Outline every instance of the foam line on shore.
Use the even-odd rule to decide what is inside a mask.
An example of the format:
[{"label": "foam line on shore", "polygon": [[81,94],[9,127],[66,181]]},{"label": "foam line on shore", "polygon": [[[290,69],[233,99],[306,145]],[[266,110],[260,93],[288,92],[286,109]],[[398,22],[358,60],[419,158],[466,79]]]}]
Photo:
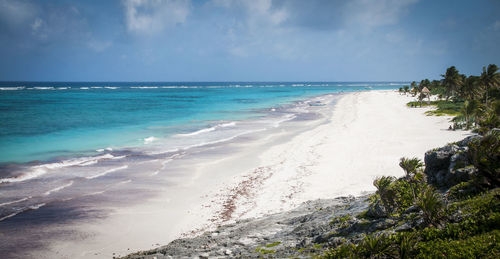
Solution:
[{"label": "foam line on shore", "polygon": [[93,179],[104,176],[108,174],[116,171],[123,170],[128,168],[128,165],[118,167],[109,169],[104,171],[104,172],[91,176],[84,177],[87,179]]}]

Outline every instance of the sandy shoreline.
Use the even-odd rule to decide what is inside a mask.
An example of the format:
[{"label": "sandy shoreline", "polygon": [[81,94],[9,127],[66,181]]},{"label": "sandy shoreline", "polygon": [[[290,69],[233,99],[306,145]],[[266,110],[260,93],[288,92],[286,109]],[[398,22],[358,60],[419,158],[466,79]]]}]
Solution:
[{"label": "sandy shoreline", "polygon": [[[338,99],[337,104],[310,108],[316,110],[325,117],[317,120],[290,121],[284,126],[243,141],[229,143],[224,147],[225,153],[217,151],[201,155],[191,160],[180,160],[178,179],[172,178],[177,183],[160,190],[161,194],[142,203],[128,207],[110,208],[113,212],[105,219],[80,224],[72,230],[86,234],[84,238],[54,242],[47,250],[38,252],[33,256],[49,258],[59,257],[102,258],[124,255],[140,250],[150,249],[184,235],[195,234],[221,224],[244,218],[260,216],[293,208],[305,201],[321,198],[332,198],[343,195],[356,195],[375,190],[371,183],[375,177],[381,175],[399,176],[403,174],[397,163],[402,156],[423,158],[425,151],[463,138],[469,134],[463,131],[447,131],[450,117],[431,117],[423,114],[428,108],[408,108],[405,104],[414,98],[399,95],[396,91],[370,91],[344,94],[326,100]],[[183,170],[189,170],[188,178],[182,174]]]}]

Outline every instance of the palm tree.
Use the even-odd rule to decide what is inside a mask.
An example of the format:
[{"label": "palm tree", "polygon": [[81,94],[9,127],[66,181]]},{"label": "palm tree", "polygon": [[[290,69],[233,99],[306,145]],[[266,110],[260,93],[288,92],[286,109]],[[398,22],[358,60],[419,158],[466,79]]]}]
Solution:
[{"label": "palm tree", "polygon": [[406,174],[405,178],[409,178],[413,175],[416,174],[417,170],[424,166],[424,165],[419,158],[415,157],[410,159],[404,157],[400,159],[400,161],[399,166],[404,170]]},{"label": "palm tree", "polygon": [[432,187],[428,186],[420,195],[417,201],[417,205],[422,211],[424,217],[424,221],[428,224],[430,224],[437,227],[439,223],[442,218],[442,213],[444,208],[444,204],[439,195]]},{"label": "palm tree", "polygon": [[445,75],[440,75],[444,78],[442,83],[446,90],[446,99],[447,101],[449,97],[454,96],[459,87],[462,83],[462,78],[455,66],[450,66],[446,71]]},{"label": "palm tree", "polygon": [[404,157],[400,159],[399,167],[400,166],[405,172],[405,177],[407,180],[409,184],[412,191],[413,196],[414,200],[417,198],[417,189],[418,185],[417,184],[421,181],[423,177],[421,173],[419,175],[419,169],[421,169],[424,165],[421,161],[421,160],[415,157],[410,159]]},{"label": "palm tree", "polygon": [[480,76],[479,80],[482,87],[484,88],[485,92],[485,103],[488,104],[488,95],[490,90],[494,88],[498,88],[500,84],[500,73],[496,71],[498,71],[498,67],[494,64],[490,64],[487,68],[483,66],[483,71]]},{"label": "palm tree", "polygon": [[492,130],[480,140],[475,140],[469,144],[468,154],[471,159],[472,164],[479,170],[476,176],[476,182],[481,185],[491,189],[500,185],[500,172],[499,168],[500,162],[500,130]]},{"label": "palm tree", "polygon": [[410,85],[411,90],[412,89],[417,87],[417,85],[415,81],[412,81]]},{"label": "palm tree", "polygon": [[425,87],[429,88],[430,84],[430,81],[428,79],[424,79],[423,81],[422,79],[418,86],[418,90],[421,91],[423,91],[421,90]]},{"label": "palm tree", "polygon": [[424,93],[420,92],[418,98],[420,103],[420,107],[422,107],[422,104],[423,100],[426,96]]},{"label": "palm tree", "polygon": [[460,89],[460,96],[464,99],[473,100],[477,98],[480,93],[479,85],[479,77],[475,76],[470,76],[464,80],[462,85]]},{"label": "palm tree", "polygon": [[464,103],[464,104],[461,111],[463,115],[466,122],[466,129],[469,129],[471,125],[472,120],[474,119],[474,115],[476,114],[476,110],[478,109],[478,102],[475,100],[466,100]]},{"label": "palm tree", "polygon": [[392,190],[391,185],[394,181],[394,177],[388,176],[383,176],[375,179],[373,183],[374,185],[377,189],[376,193],[380,198],[380,200],[387,213],[391,212],[394,205],[395,192]]},{"label": "palm tree", "polygon": [[405,94],[409,92],[409,86],[405,85],[404,88],[404,90]]},{"label": "palm tree", "polygon": [[357,255],[362,258],[394,258],[397,252],[392,245],[389,237],[383,234],[377,236],[375,235],[366,235],[362,241],[361,241],[356,249]]}]

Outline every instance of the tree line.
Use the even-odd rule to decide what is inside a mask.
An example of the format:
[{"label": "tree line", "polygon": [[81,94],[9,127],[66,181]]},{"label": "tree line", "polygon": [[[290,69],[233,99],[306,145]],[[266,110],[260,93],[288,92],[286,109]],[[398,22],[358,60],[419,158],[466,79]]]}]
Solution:
[{"label": "tree line", "polygon": [[[399,89],[399,93],[410,94],[418,97],[421,106],[424,98],[429,96],[429,103],[434,105],[452,107],[456,108],[457,113],[453,121],[454,122],[453,129],[459,128],[470,129],[480,134],[484,134],[492,129],[500,127],[500,75],[497,65],[491,64],[486,67],[483,67],[480,75],[469,75],[461,74],[458,69],[454,66],[447,68],[445,73],[441,75],[442,80],[433,80],[423,79],[418,83],[414,81],[409,86],[405,86]],[[436,101],[430,102],[430,95],[438,96]],[[429,93],[424,92],[424,88],[428,89]]]}]

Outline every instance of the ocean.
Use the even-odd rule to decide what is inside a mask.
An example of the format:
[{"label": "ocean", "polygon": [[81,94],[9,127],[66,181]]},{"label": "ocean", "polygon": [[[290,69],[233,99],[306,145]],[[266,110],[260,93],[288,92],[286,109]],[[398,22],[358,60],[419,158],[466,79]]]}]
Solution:
[{"label": "ocean", "polygon": [[140,146],[150,144],[177,134],[192,133],[202,129],[210,130],[217,125],[239,120],[262,116],[262,109],[275,107],[311,96],[332,92],[359,91],[369,89],[392,89],[400,87],[401,83],[325,83],[303,82],[250,82],[204,83],[187,82],[179,83],[145,82],[103,83],[88,82],[82,83],[5,82],[0,84],[0,163],[14,162],[45,161],[83,155],[95,155],[98,150]]},{"label": "ocean", "polygon": [[[99,202],[127,200],[132,193],[135,200],[150,195],[151,189],[169,186],[179,170],[169,167],[174,165],[173,161],[233,140],[266,130],[279,128],[281,124],[289,121],[312,118],[314,114],[305,111],[311,106],[323,104],[311,101],[314,97],[356,91],[397,89],[406,83],[395,82],[219,82],[0,82],[0,233],[16,233],[4,245],[0,245],[0,251],[13,251],[18,241],[36,234],[40,226],[53,222],[59,224],[65,218],[78,218],[75,212],[87,207],[86,216],[99,209]],[[154,175],[163,175],[162,180],[150,180]],[[96,195],[102,195],[97,203]]]}]

